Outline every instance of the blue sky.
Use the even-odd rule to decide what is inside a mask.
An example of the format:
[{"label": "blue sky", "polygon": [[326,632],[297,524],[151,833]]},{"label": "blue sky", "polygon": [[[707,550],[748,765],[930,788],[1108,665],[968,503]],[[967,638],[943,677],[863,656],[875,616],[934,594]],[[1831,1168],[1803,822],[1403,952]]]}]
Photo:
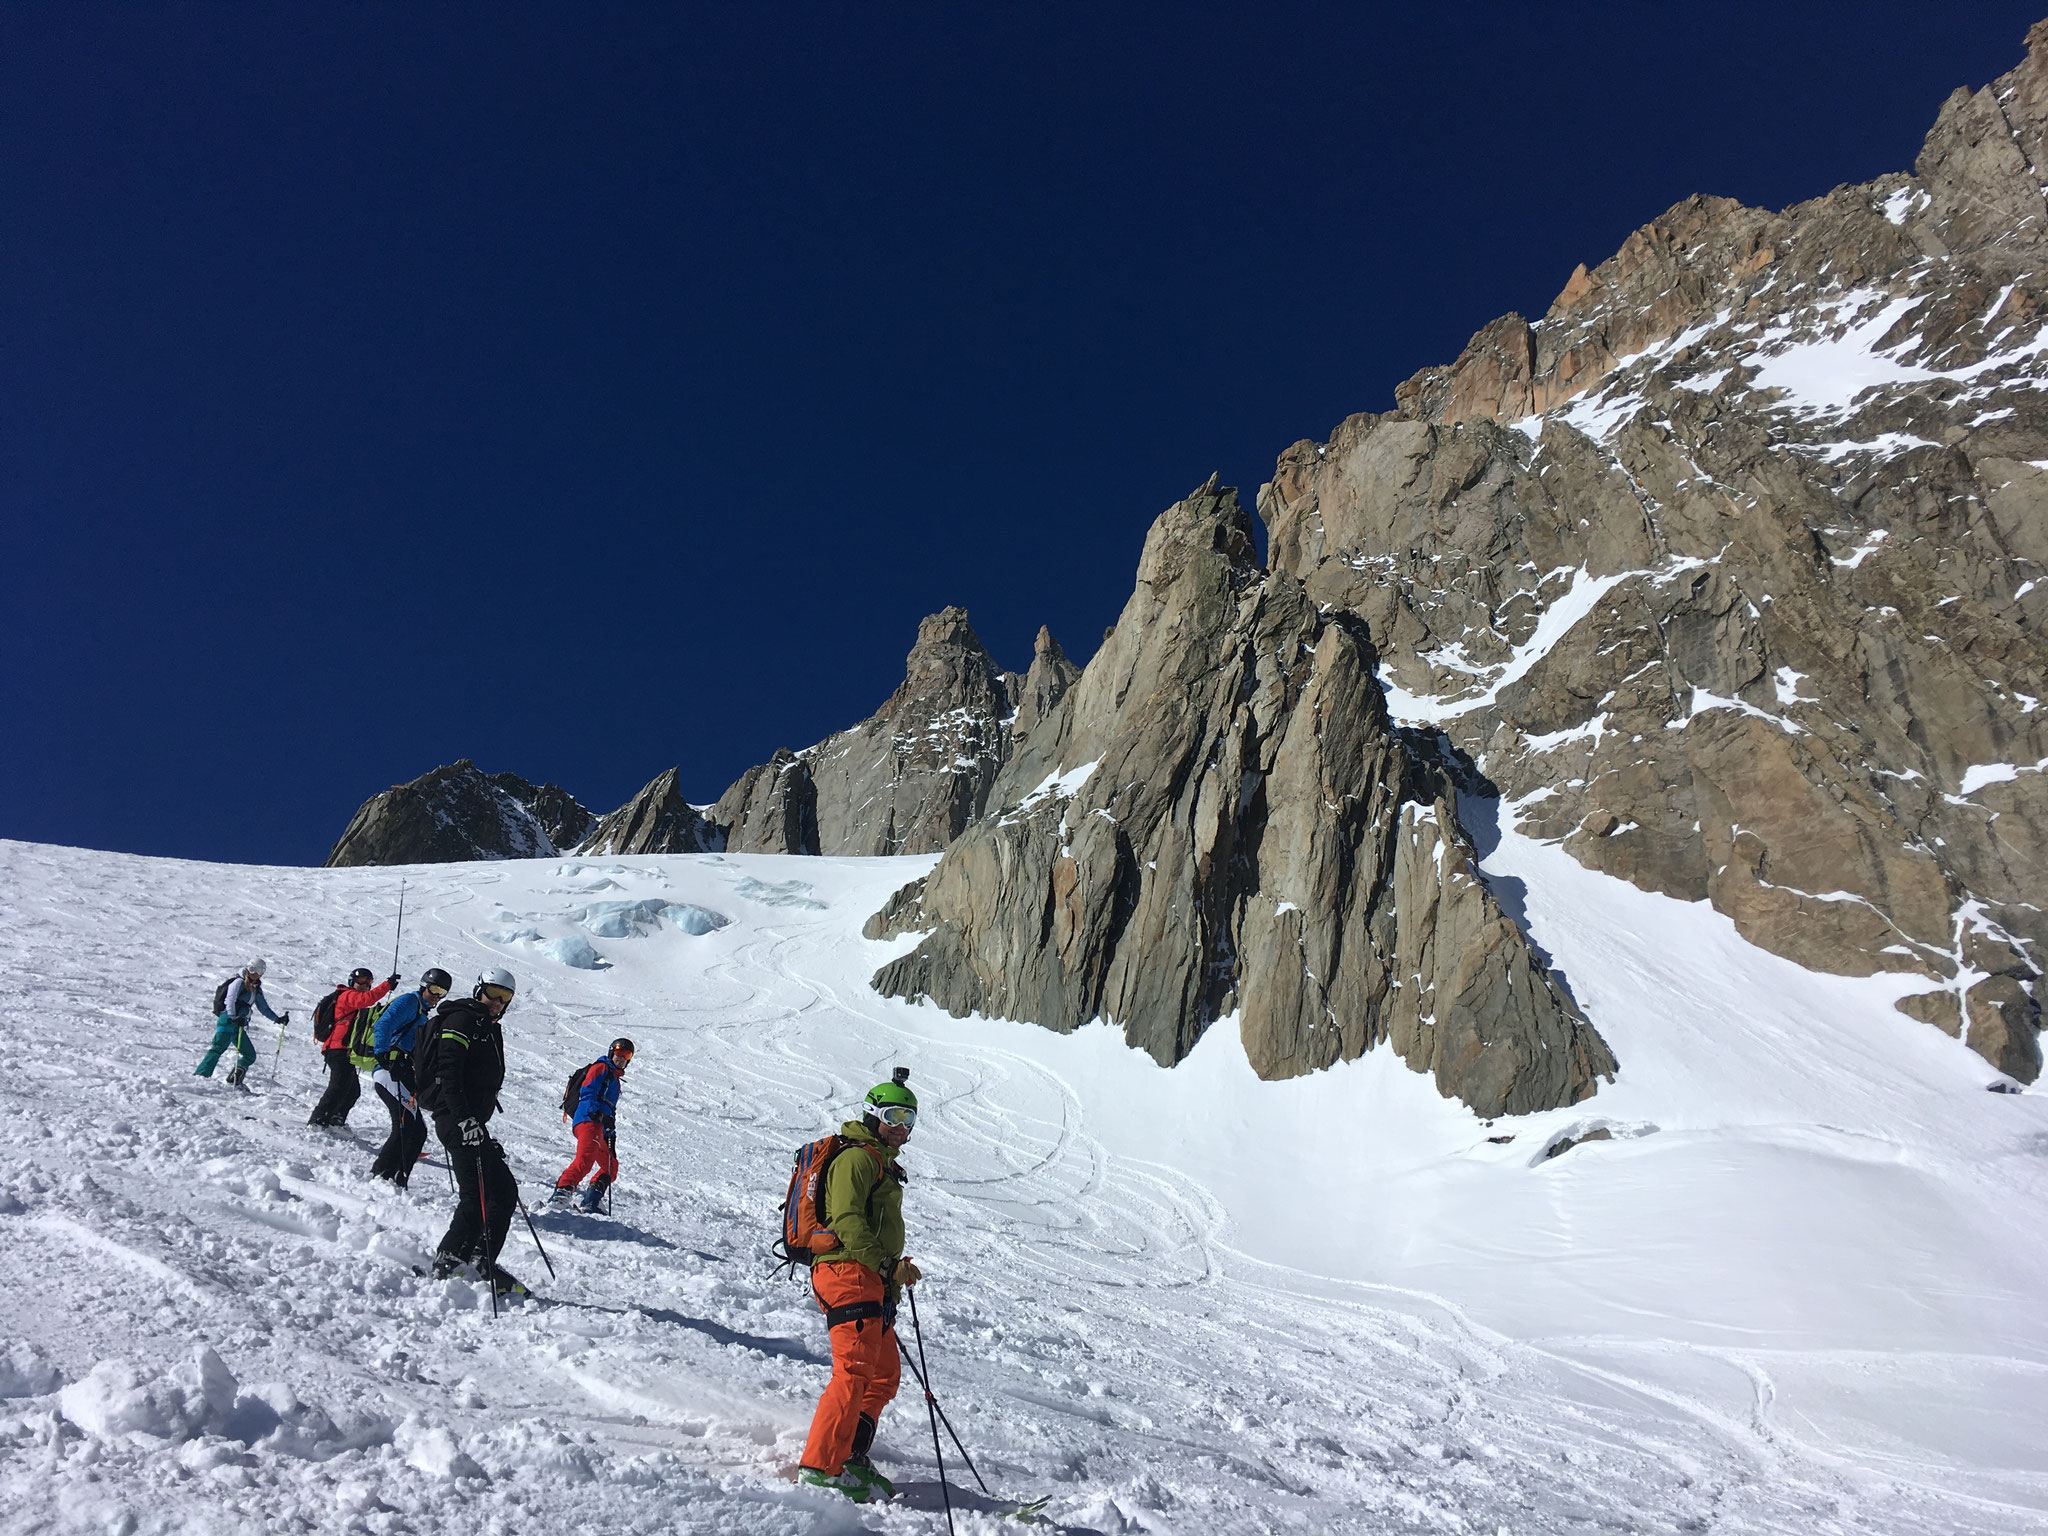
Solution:
[{"label": "blue sky", "polygon": [[237,861],[316,863],[366,795],[458,757],[562,784],[600,812],[678,762],[687,793],[708,800],[748,765],[857,721],[889,694],[922,614],[959,602],[1002,662],[1022,667],[1042,622],[1081,660],[1120,607],[1151,517],[1217,469],[1251,495],[1287,444],[1391,403],[1393,386],[1508,309],[1540,314],[1577,262],[1602,261],[1631,230],[1693,191],[1775,207],[1910,164],[1944,96],[2011,68],[2036,8],[1978,5],[1267,7],[622,6],[0,7],[0,555],[6,559],[0,836]]}]

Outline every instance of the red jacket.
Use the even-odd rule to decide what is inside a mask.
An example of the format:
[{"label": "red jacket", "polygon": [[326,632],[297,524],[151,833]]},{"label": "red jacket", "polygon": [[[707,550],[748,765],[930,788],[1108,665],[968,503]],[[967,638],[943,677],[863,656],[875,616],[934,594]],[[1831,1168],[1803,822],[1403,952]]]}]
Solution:
[{"label": "red jacket", "polygon": [[368,989],[343,988],[336,999],[334,1007],[335,1027],[323,1043],[324,1049],[338,1049],[346,1046],[357,1016],[374,1005],[392,989],[391,983],[387,981]]}]

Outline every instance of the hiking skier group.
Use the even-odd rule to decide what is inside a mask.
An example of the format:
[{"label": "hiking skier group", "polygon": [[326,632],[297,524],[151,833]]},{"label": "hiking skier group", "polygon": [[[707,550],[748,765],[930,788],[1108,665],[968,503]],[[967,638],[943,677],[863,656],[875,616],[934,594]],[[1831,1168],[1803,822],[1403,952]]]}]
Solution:
[{"label": "hiking skier group", "polygon": [[[442,1148],[455,1186],[455,1210],[432,1263],[432,1278],[476,1278],[500,1297],[530,1294],[498,1261],[521,1197],[502,1145],[488,1132],[506,1079],[502,1020],[518,992],[514,975],[500,967],[482,971],[467,997],[451,997],[451,973],[437,966],[423,971],[415,988],[401,992],[398,973],[377,982],[367,967],[358,967],[315,1006],[313,1029],[328,1079],[308,1125],[341,1130],[361,1095],[360,1072],[366,1070],[391,1123],[369,1172],[403,1190],[425,1150],[428,1123]],[[798,1479],[864,1502],[893,1494],[893,1484],[874,1468],[869,1454],[881,1414],[897,1393],[900,1370],[895,1314],[904,1293],[922,1274],[904,1253],[903,1172],[896,1158],[917,1123],[917,1100],[900,1068],[867,1094],[860,1118],[798,1151],[776,1252],[789,1266],[805,1265],[831,1341],[831,1374],[810,1426]],[[582,1187],[582,1210],[600,1212],[617,1177],[616,1114],[634,1043],[621,1036],[600,1057],[570,1073],[560,1107],[573,1128],[576,1155],[555,1181],[549,1205],[568,1206]],[[248,1033],[255,1012],[278,1025],[280,1051],[291,1015],[273,1011],[261,987],[267,964],[258,957],[215,990],[213,1037],[194,1074],[209,1079],[230,1047],[238,1057],[226,1080],[240,1088],[257,1054]]]}]

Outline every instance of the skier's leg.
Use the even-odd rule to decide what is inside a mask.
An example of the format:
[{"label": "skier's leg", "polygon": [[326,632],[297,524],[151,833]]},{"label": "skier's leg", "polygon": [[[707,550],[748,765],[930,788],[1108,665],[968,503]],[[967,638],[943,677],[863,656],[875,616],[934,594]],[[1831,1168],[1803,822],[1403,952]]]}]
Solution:
[{"label": "skier's leg", "polygon": [[403,1105],[387,1088],[384,1083],[373,1080],[374,1090],[386,1109],[390,1119],[390,1130],[376,1157],[370,1170],[373,1177],[394,1179],[400,1171],[399,1159],[404,1123],[408,1117]]},{"label": "skier's leg", "polygon": [[481,1236],[481,1256],[495,1262],[504,1244],[518,1204],[518,1188],[497,1141],[487,1139],[479,1150],[478,1163],[488,1208],[488,1224]]},{"label": "skier's leg", "polygon": [[585,1121],[575,1126],[576,1155],[557,1180],[555,1187],[560,1190],[573,1190],[591,1168],[599,1163],[602,1155],[603,1143],[601,1129],[595,1121]]},{"label": "skier's leg", "polygon": [[884,1410],[897,1394],[901,1373],[901,1353],[892,1320],[886,1320],[875,1354],[873,1372],[869,1375],[860,1407],[861,1416],[872,1422],[878,1422]]},{"label": "skier's leg", "polygon": [[216,1029],[208,1050],[201,1059],[195,1071],[196,1076],[211,1077],[221,1056],[235,1040],[236,1026],[230,1019],[223,1016],[217,1018]]},{"label": "skier's leg", "polygon": [[[841,1474],[858,1426],[860,1404],[866,1394],[868,1378],[878,1369],[876,1347],[886,1331],[879,1316],[843,1322],[829,1329],[833,1371],[814,1413],[801,1464],[833,1477]],[[813,1288],[822,1310],[829,1310],[860,1302],[881,1301],[882,1288],[880,1278],[856,1263],[836,1263],[819,1267],[813,1274]]]},{"label": "skier's leg", "polygon": [[322,1126],[340,1124],[344,1101],[343,1071],[353,1074],[354,1068],[348,1063],[346,1050],[322,1047],[322,1058],[328,1074],[328,1083],[309,1120],[309,1125]]},{"label": "skier's leg", "polygon": [[477,1149],[464,1146],[454,1122],[445,1116],[436,1115],[434,1126],[455,1177],[457,1189],[455,1211],[437,1251],[441,1257],[459,1262],[469,1260],[476,1249],[483,1229],[483,1216],[479,1201],[480,1184]]}]

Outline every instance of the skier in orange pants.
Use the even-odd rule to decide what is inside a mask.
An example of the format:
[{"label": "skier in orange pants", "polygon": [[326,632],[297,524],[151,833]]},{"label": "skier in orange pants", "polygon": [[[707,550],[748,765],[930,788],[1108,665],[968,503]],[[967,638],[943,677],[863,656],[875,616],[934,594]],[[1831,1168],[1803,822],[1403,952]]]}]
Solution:
[{"label": "skier in orange pants", "polygon": [[908,1139],[916,1119],[916,1098],[901,1080],[879,1085],[868,1094],[861,1121],[842,1125],[843,1146],[825,1170],[819,1214],[839,1245],[818,1253],[812,1263],[813,1292],[826,1317],[832,1352],[832,1375],[818,1403],[804,1451],[800,1482],[835,1488],[860,1502],[894,1493],[893,1485],[873,1467],[868,1456],[880,1415],[899,1389],[900,1359],[894,1320],[902,1289],[922,1277],[914,1262],[903,1256],[902,1175],[896,1154]]}]

